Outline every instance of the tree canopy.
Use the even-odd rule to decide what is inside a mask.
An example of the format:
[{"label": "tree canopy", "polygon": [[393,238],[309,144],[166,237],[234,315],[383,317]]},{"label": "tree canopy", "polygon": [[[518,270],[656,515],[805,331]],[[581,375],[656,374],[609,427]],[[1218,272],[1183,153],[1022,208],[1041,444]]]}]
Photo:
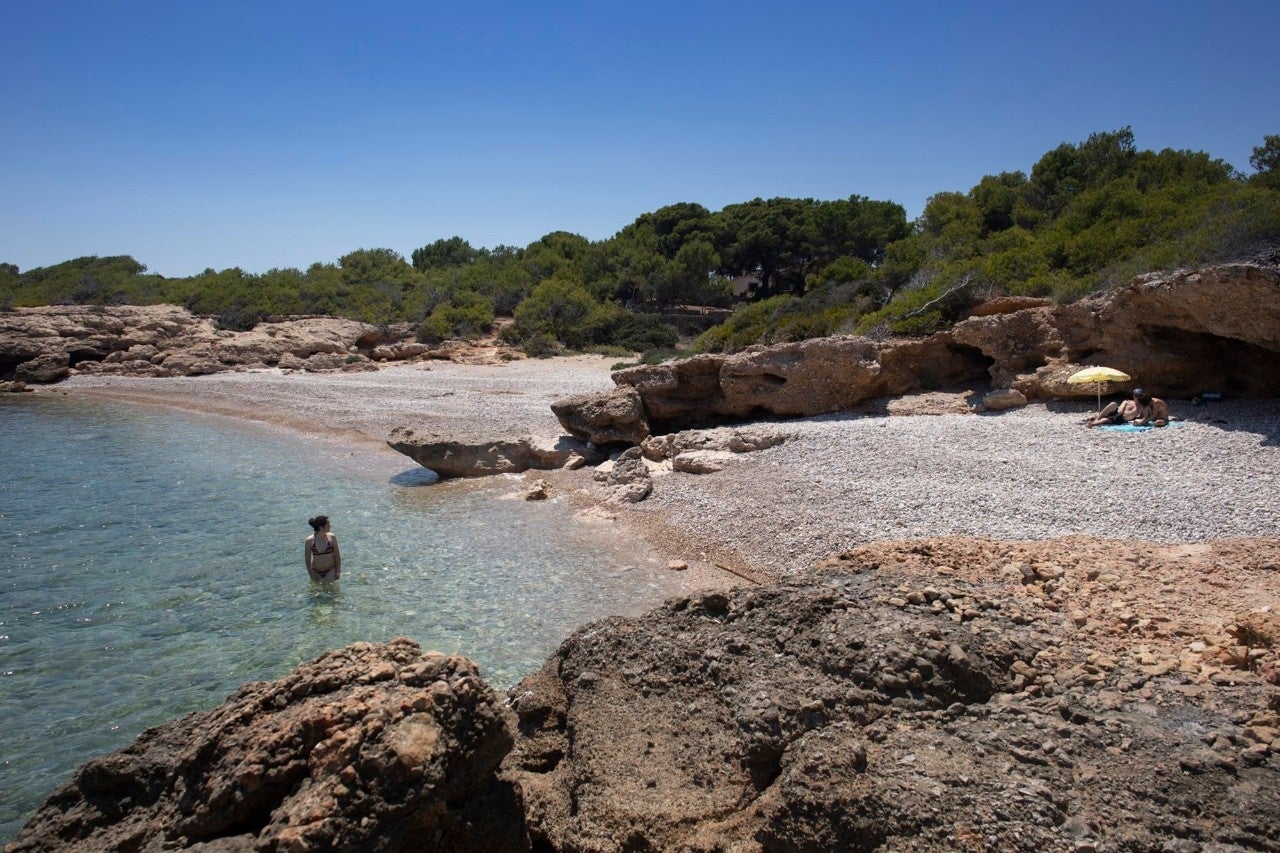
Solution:
[{"label": "tree canopy", "polygon": [[1249,160],[1256,173],[1246,177],[1224,162],[1197,150],[1140,150],[1130,127],[1051,148],[1026,171],[1015,170],[984,176],[968,191],[942,190],[930,197],[914,223],[896,202],[856,195],[830,200],[807,198],[754,198],[713,211],[695,202],[677,202],[643,214],[607,239],[594,241],[567,231],[553,231],[522,247],[475,248],[461,236],[436,239],[404,256],[390,248],[358,248],[331,262],[254,274],[233,268],[182,278],[159,277],[131,256],[86,257],[25,271],[0,263],[0,308],[49,304],[181,304],[230,328],[248,328],[266,316],[342,315],[375,323],[413,323],[423,341],[487,334],[504,316],[503,338],[534,351],[607,346],[641,349],[674,345],[677,332],[663,317],[683,305],[727,307],[734,304],[733,279],[756,283],[730,321],[703,334],[697,347],[713,351],[834,333],[924,334],[955,321],[976,301],[1000,294],[1026,294],[1071,300],[1140,272],[1246,255],[1252,247],[1280,242],[1280,135],[1267,135]]}]

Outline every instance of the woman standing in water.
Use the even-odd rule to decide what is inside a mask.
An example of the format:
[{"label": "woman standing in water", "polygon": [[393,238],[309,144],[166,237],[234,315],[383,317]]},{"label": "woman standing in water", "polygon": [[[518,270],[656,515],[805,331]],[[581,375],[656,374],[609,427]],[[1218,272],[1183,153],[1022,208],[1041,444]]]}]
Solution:
[{"label": "woman standing in water", "polygon": [[315,532],[306,538],[304,545],[304,560],[311,580],[326,581],[335,581],[339,579],[341,571],[341,556],[337,538],[330,530],[330,524],[327,516],[322,515],[309,519],[309,523]]}]

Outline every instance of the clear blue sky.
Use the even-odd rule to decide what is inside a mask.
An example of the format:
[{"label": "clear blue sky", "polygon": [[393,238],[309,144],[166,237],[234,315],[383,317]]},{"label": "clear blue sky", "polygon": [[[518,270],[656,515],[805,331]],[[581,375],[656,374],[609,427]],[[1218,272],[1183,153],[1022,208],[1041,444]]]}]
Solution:
[{"label": "clear blue sky", "polygon": [[487,2],[462,3],[186,0],[4,0],[0,10],[0,259],[27,269],[86,255],[128,254],[170,277],[236,266],[251,272],[334,260],[355,248],[389,247],[405,254],[435,239],[459,234],[476,246],[523,245],[554,229],[605,239],[642,213],[680,200],[713,208],[759,196],[839,198],[854,194],[901,202],[913,218],[934,191],[970,189],[984,174],[1030,168],[1041,154],[1060,143],[1131,124],[1139,147],[1201,149],[1247,172],[1250,150],[1280,129],[1280,2],[938,2]]}]

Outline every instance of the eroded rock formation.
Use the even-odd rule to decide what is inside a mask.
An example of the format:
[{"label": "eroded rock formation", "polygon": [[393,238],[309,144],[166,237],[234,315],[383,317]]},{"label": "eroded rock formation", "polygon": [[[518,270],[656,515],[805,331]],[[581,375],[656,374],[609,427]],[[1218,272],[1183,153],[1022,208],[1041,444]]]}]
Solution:
[{"label": "eroded rock formation", "polygon": [[0,311],[0,378],[45,384],[60,380],[73,372],[143,376],[189,376],[256,367],[277,367],[308,371],[370,369],[376,361],[429,357],[485,363],[524,357],[508,348],[474,347],[467,342],[449,341],[435,348],[414,341],[412,328],[406,324],[385,327],[340,318],[307,317],[260,323],[251,330],[238,332],[218,329],[212,319],[195,316],[181,307],[169,305],[148,306],[53,306]]},{"label": "eroded rock formation", "polygon": [[[1234,264],[1139,277],[1124,287],[1061,307],[1042,300],[1005,298],[978,307],[972,316],[946,331],[922,339],[877,341],[855,337],[834,337],[752,349],[730,355],[709,355],[615,372],[616,389],[563,402],[555,411],[568,432],[590,441],[593,434],[586,411],[632,412],[633,418],[614,417],[609,426],[617,435],[661,434],[708,423],[774,416],[807,416],[854,409],[876,399],[944,389],[971,388],[990,394],[991,409],[1019,405],[1018,401],[1092,396],[1094,387],[1067,384],[1069,375],[1088,365],[1101,364],[1124,371],[1151,393],[1172,398],[1190,398],[1208,390],[1241,397],[1280,397],[1280,268],[1247,264]],[[639,412],[632,399],[638,393]]]},{"label": "eroded rock formation", "polygon": [[[1276,627],[1259,614],[1232,615],[1242,606],[1234,590],[1247,585],[1260,601],[1275,601],[1280,542],[1161,548],[1095,542],[1001,543],[973,539],[871,545],[789,583],[675,600],[642,618],[598,621],[569,638],[545,667],[510,692],[521,728],[503,772],[523,789],[533,844],[547,850],[899,850],[1268,849],[1280,843],[1280,697],[1273,688]],[[1173,576],[1181,582],[1162,592],[1158,581]]]},{"label": "eroded rock formation", "polygon": [[473,434],[422,432],[404,426],[393,430],[387,441],[389,446],[443,477],[475,477],[535,470],[557,469],[588,461],[599,461],[604,457],[584,442],[569,436],[541,437],[524,434],[497,433]]},{"label": "eroded rock formation", "polygon": [[205,850],[236,851],[377,850],[414,851],[426,848],[483,851],[526,849],[518,791],[496,779],[494,771],[513,743],[503,708],[471,662],[457,656],[423,653],[415,643],[403,639],[384,644],[360,644],[327,654],[275,682],[249,683],[213,711],[194,713],[145,732],[132,746],[85,763],[35,814],[5,851],[105,851],[178,849],[201,845]]}]

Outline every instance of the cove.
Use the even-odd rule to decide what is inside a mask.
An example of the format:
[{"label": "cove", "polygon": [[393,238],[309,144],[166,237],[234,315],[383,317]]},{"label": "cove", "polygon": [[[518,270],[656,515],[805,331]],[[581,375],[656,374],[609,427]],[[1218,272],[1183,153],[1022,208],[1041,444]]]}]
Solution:
[{"label": "cove", "polygon": [[[406,635],[430,649],[466,654],[499,691],[535,669],[576,626],[603,615],[640,613],[682,590],[656,556],[633,543],[611,544],[609,529],[574,522],[564,504],[499,499],[517,485],[510,479],[441,482],[392,451],[333,442],[235,420],[146,407],[54,397],[13,396],[0,401],[0,431],[7,447],[0,457],[0,741],[0,842],[10,837],[42,799],[88,757],[125,746],[147,728],[189,711],[215,706],[244,681],[276,678],[330,648]],[[311,584],[301,564],[308,516],[328,513],[345,555],[343,579],[336,585]]]}]

